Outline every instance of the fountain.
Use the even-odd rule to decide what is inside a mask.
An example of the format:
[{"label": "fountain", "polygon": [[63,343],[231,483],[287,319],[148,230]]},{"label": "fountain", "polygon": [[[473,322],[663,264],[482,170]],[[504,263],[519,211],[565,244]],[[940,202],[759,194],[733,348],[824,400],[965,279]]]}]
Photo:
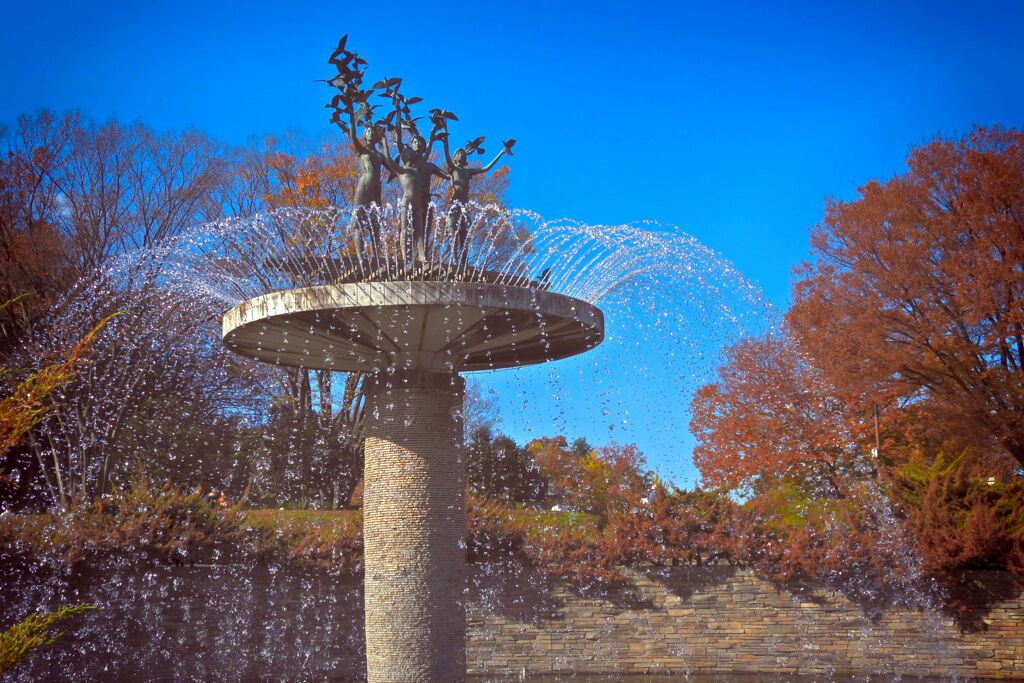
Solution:
[{"label": "fountain", "polygon": [[[215,405],[226,414],[244,415],[253,385],[236,383],[247,372],[276,383],[274,364],[359,370],[368,394],[362,410],[367,452],[386,450],[386,459],[367,457],[364,503],[365,576],[309,574],[248,557],[238,563],[183,552],[180,567],[138,568],[127,559],[101,576],[41,575],[9,586],[30,585],[32,591],[10,596],[6,608],[15,614],[48,599],[94,602],[102,607],[75,635],[92,650],[83,658],[76,645],[51,649],[25,670],[23,680],[46,680],[45,671],[84,670],[83,676],[101,676],[113,665],[119,678],[144,678],[157,671],[185,679],[257,677],[273,670],[287,677],[333,677],[348,671],[361,681],[364,649],[371,663],[376,642],[400,651],[384,664],[407,666],[412,654],[435,666],[459,666],[463,573],[462,485],[458,427],[462,373],[474,373],[522,406],[519,417],[547,431],[569,411],[574,432],[584,412],[599,420],[601,431],[621,424],[621,392],[638,383],[642,393],[628,397],[632,417],[654,420],[666,432],[678,421],[678,396],[702,363],[696,341],[739,335],[757,301],[728,263],[680,231],[646,225],[593,226],[469,202],[465,264],[447,271],[455,237],[430,240],[429,263],[406,267],[400,258],[397,224],[383,219],[380,237],[388,251],[362,263],[319,245],[351,239],[349,207],[281,210],[200,225],[159,246],[115,258],[72,295],[26,354],[35,357],[62,349],[103,310],[125,309],[95,346],[95,369],[70,390],[64,402],[80,419],[50,421],[44,433],[55,455],[68,461],[65,478],[90,479],[106,465],[101,458],[116,442],[115,431],[131,434],[147,455],[166,447],[184,468],[199,469],[204,461],[179,445],[159,443],[150,422],[135,426],[115,421],[123,405],[171,393],[200,371],[210,386],[223,387]],[[414,614],[437,616],[433,643],[423,638],[423,623],[403,632],[363,611],[362,582],[368,609],[372,591],[388,589],[388,571],[406,560],[421,574],[399,576],[406,587],[378,599]],[[237,440],[230,444],[240,476],[276,445],[270,441],[253,446]],[[401,495],[426,483],[444,484],[421,502],[437,514],[400,510]],[[480,591],[478,570],[470,576],[469,613],[500,609],[499,600]],[[657,384],[643,380],[640,348],[658,353]],[[173,424],[195,408],[179,404],[156,418]],[[373,523],[397,529],[374,549]],[[374,585],[374,552],[399,559],[383,565]],[[434,604],[416,580],[437,581]],[[615,646],[597,641],[603,660],[615,660]],[[140,376],[156,378],[140,389],[127,380]],[[289,239],[307,228],[318,232],[307,240]],[[492,236],[512,232],[517,235],[503,244]],[[325,448],[345,449],[347,443],[333,439]],[[424,441],[402,441],[402,434],[426,436]],[[417,547],[409,539],[430,539],[431,545]],[[438,649],[443,636],[454,649]],[[198,422],[205,439],[210,424]]]},{"label": "fountain", "polygon": [[[389,681],[462,681],[465,677],[465,470],[462,452],[463,372],[523,366],[571,356],[595,347],[604,337],[602,311],[586,302],[547,290],[549,283],[470,266],[467,252],[469,183],[473,175],[486,170],[466,167],[466,152],[480,151],[481,137],[457,152],[454,162],[448,153],[447,122],[455,116],[435,109],[430,140],[443,139],[448,172],[429,164],[429,145],[418,134],[396,78],[364,91],[359,56],[344,49],[344,38],[330,61],[338,67],[334,120],[350,135],[364,167],[353,202],[354,253],[330,265],[339,277],[331,284],[275,291],[240,303],[223,316],[223,342],[233,351],[271,364],[367,374],[363,523],[365,575],[364,584],[367,670],[370,683]],[[431,173],[453,180],[455,207],[447,214],[445,249],[431,243],[427,232],[436,233],[425,204]],[[388,220],[379,213],[381,164],[401,179],[403,195],[398,223],[398,254],[388,254],[383,238]],[[394,102],[394,120],[372,121],[368,99],[378,87]],[[391,159],[384,129],[393,133],[401,162]],[[411,146],[402,145],[403,128],[413,133]],[[354,134],[359,121],[366,131],[362,140]],[[324,260],[315,258],[295,266],[301,269]],[[428,255],[442,253],[450,258],[428,260]],[[506,142],[502,153],[509,152],[515,140]]]},{"label": "fountain", "polygon": [[[738,604],[725,622],[717,598],[756,584],[745,573],[702,588],[677,596],[679,575],[672,569],[646,576],[628,569],[658,601],[651,609],[605,602],[595,617],[592,598],[569,597],[554,619],[550,600],[531,612],[524,605],[562,590],[515,566],[464,568],[460,410],[464,373],[494,370],[482,379],[515,403],[544,433],[577,431],[587,415],[600,413],[598,434],[635,418],[652,420],[663,433],[679,418],[680,384],[697,377],[709,346],[750,329],[742,309],[757,307],[756,293],[720,258],[682,232],[651,225],[591,226],[470,202],[460,208],[466,232],[447,230],[434,206],[420,257],[407,257],[396,210],[372,206],[355,215],[350,206],[314,210],[288,208],[198,226],[163,244],[114,258],[69,297],[27,353],[30,358],[58,352],[111,307],[126,309],[95,347],[94,366],[65,395],[62,410],[76,418],[47,422],[45,459],[60,460],[60,472],[85,483],[107,473],[107,455],[116,447],[134,447],[147,457],[165,448],[182,468],[202,468],[204,452],[167,427],[197,410],[197,402],[155,402],[202,372],[206,387],[218,389],[213,411],[194,419],[204,441],[216,433],[206,415],[242,416],[255,386],[235,382],[249,372],[279,382],[272,365],[345,371],[364,379],[366,581],[350,565],[358,555],[345,547],[341,576],[254,555],[242,547],[180,549],[167,564],[141,562],[147,543],[84,573],[36,563],[5,586],[5,615],[18,615],[42,605],[89,601],[100,606],[64,645],[40,653],[17,680],[52,680],[70,669],[87,678],[257,678],[269,671],[290,678],[362,677],[364,651],[372,680],[461,680],[467,658],[472,672],[491,675],[559,670],[586,676],[602,671],[703,672],[736,666],[733,636],[706,625],[749,620],[759,629],[777,617]],[[778,595],[756,588],[797,625],[760,631],[753,655],[765,670],[847,671],[850,662],[819,646],[836,629],[834,613],[820,621],[806,595]],[[850,650],[882,653],[859,665],[865,674],[899,671],[907,656],[945,662],[947,644],[946,625],[931,616],[911,645],[844,608],[843,624],[860,629],[850,641]],[[280,442],[246,440],[241,428],[230,444],[234,466],[219,470],[248,483],[256,478],[244,468],[265,458]],[[160,408],[134,424],[120,419],[123,406],[149,400]],[[858,594],[872,594],[871,577],[853,577]],[[347,435],[317,445],[341,450]],[[269,407],[253,413],[251,425],[266,419]],[[668,606],[685,606],[693,613],[680,618]],[[276,512],[250,501],[251,513]],[[245,484],[228,479],[224,484],[241,493]],[[555,641],[576,646],[540,650]],[[554,406],[562,415],[537,417]],[[641,639],[643,654],[626,646]],[[355,230],[366,237],[354,251]],[[123,465],[111,481],[125,482]]]},{"label": "fountain", "polygon": [[[348,448],[365,435],[364,501],[365,573],[361,593],[359,572],[308,575],[288,559],[265,562],[250,548],[180,548],[160,566],[142,560],[146,542],[85,573],[37,562],[5,587],[4,614],[16,616],[47,602],[92,601],[102,606],[78,632],[79,643],[42,652],[20,680],[50,680],[71,670],[84,677],[258,678],[270,671],[289,678],[361,677],[364,642],[369,681],[458,681],[466,679],[467,610],[471,627],[469,661],[478,673],[522,673],[547,656],[552,671],[684,672],[802,669],[842,680],[852,661],[857,677],[903,671],[906,661],[946,667],[954,640],[925,595],[908,590],[904,600],[926,616],[869,623],[825,593],[779,595],[728,567],[711,567],[707,580],[681,590],[677,568],[628,567],[634,582],[657,600],[650,607],[606,602],[596,618],[591,595],[568,597],[555,619],[548,602],[531,613],[522,606],[552,587],[540,578],[508,569],[516,594],[469,582],[478,594],[467,600],[462,409],[466,373],[485,371],[504,395],[522,399],[515,420],[546,410],[537,380],[544,362],[567,359],[546,372],[560,416],[533,424],[571,435],[586,417],[573,400],[589,400],[600,431],[626,425],[626,410],[669,433],[680,413],[681,384],[709,379],[694,368],[714,366],[717,343],[751,331],[742,309],[756,309],[754,324],[772,324],[758,293],[722,259],[683,233],[651,224],[592,226],[471,201],[471,181],[494,166],[470,167],[466,156],[483,150],[480,137],[452,154],[446,136],[452,113],[433,109],[429,136],[421,137],[397,78],[362,89],[362,61],[341,44],[331,60],[339,69],[334,119],[351,138],[362,169],[351,203],[322,209],[285,208],[200,225],[156,246],[113,257],[64,300],[25,352],[25,363],[59,352],[112,307],[130,312],[114,320],[94,350],[97,361],[63,396],[60,416],[44,424],[38,457],[100,497],[127,477],[128,460],[117,465],[116,447],[147,457],[161,449],[182,468],[197,468],[217,432],[209,417],[238,419],[228,476],[279,448],[279,441],[249,439],[273,408],[244,403],[259,393],[238,379],[248,373],[281,379],[271,366],[345,372],[362,380],[361,428],[316,443],[318,449]],[[169,429],[199,403],[172,392],[201,374],[210,410],[197,418],[198,438]],[[898,526],[883,491],[871,490],[884,543],[896,543]],[[849,593],[876,598],[875,576],[843,577]],[[430,177],[449,178],[449,205],[430,203]],[[394,105],[389,116],[376,120],[368,99],[375,91]],[[400,182],[401,197],[381,191],[385,166]],[[126,421],[123,407],[148,401],[147,415]],[[429,164],[429,149],[442,142],[446,167]],[[250,477],[222,483],[240,492],[255,479]],[[832,652],[839,636],[852,645],[841,657]],[[301,505],[337,507],[322,496]],[[750,587],[769,603],[752,607]],[[359,557],[350,545],[332,559]],[[915,567],[909,550],[899,564]],[[961,657],[956,671],[974,671]],[[246,502],[261,513],[266,500]],[[556,638],[560,648],[537,652]]]},{"label": "fountain", "polygon": [[[583,405],[601,431],[624,427],[626,408],[671,435],[686,381],[701,381],[697,369],[714,363],[700,353],[739,333],[762,318],[759,294],[723,259],[681,231],[653,224],[593,226],[471,200],[471,180],[486,169],[467,166],[467,153],[482,151],[480,138],[446,157],[453,193],[448,206],[426,202],[413,172],[432,143],[446,143],[451,112],[436,110],[431,134],[417,142],[406,99],[391,78],[379,86],[397,108],[391,120],[371,121],[373,133],[356,136],[363,174],[352,201],[338,207],[278,209],[199,225],[159,245],[113,257],[70,295],[24,352],[29,359],[57,352],[100,312],[126,308],[94,350],[97,363],[62,399],[68,416],[45,424],[43,457],[61,465],[55,472],[105,491],[130,474],[112,452],[117,447],[166,452],[166,461],[188,469],[203,465],[172,426],[195,406],[155,401],[200,372],[217,393],[208,397],[219,415],[264,420],[272,408],[249,406],[253,386],[238,379],[251,373],[267,384],[280,380],[274,366],[343,371],[362,378],[361,433],[365,438],[364,521],[365,595],[356,584],[309,580],[250,561],[213,567],[185,550],[179,558],[189,575],[214,572],[208,584],[131,567],[116,567],[87,599],[104,606],[81,633],[97,650],[84,664],[71,650],[55,650],[34,668],[103,670],[114,660],[120,673],[167,671],[184,678],[230,677],[239,658],[247,660],[246,674],[329,675],[361,668],[363,621],[369,680],[462,680],[465,675],[465,524],[461,412],[465,372],[492,371],[483,381],[496,384],[538,428],[577,431]],[[219,606],[216,619],[197,618],[151,592],[164,579]],[[381,192],[381,167],[402,133],[415,136],[406,149],[403,197]],[[349,134],[372,118],[364,91],[356,87],[335,116]],[[239,476],[278,444],[232,441]],[[13,606],[74,590],[59,576],[40,580],[38,592],[10,601]],[[135,423],[123,419],[123,407],[146,399],[163,408]],[[644,352],[657,357],[657,385],[644,384]],[[352,448],[353,432],[321,444],[324,449]],[[200,446],[215,429],[199,417]],[[170,435],[161,443],[150,430],[157,420]],[[535,400],[547,382],[553,400]],[[563,412],[552,420],[542,413],[551,407]],[[151,640],[129,639],[133,629]],[[202,637],[183,635],[209,627]]]},{"label": "fountain", "polygon": [[469,282],[396,281],[334,284],[275,292],[241,303],[223,316],[224,344],[238,353],[275,364],[369,374],[364,481],[365,619],[369,681],[461,681],[465,673],[465,622],[462,602],[465,585],[465,494],[461,415],[464,385],[460,372],[518,366],[565,357],[595,347],[604,336],[601,310],[580,300],[531,287]]}]

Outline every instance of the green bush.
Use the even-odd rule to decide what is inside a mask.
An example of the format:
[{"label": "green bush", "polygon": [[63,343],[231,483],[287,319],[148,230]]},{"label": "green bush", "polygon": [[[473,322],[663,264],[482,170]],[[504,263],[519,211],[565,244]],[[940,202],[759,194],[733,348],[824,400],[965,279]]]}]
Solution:
[{"label": "green bush", "polygon": [[0,632],[0,674],[10,671],[34,649],[54,643],[62,634],[50,631],[54,625],[73,616],[97,608],[89,603],[70,606],[64,606],[53,612],[40,612],[31,614],[19,622]]}]

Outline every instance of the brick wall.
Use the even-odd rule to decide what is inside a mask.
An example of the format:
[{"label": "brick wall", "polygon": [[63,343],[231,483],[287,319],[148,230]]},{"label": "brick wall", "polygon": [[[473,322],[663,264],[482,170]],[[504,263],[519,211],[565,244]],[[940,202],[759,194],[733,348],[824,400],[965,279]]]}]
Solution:
[{"label": "brick wall", "polygon": [[[1021,584],[1004,574],[977,573],[978,595],[987,594],[988,602],[978,607],[976,623],[965,631],[947,616],[907,609],[873,609],[822,589],[796,593],[775,587],[747,572],[725,567],[627,571],[632,584],[625,592],[603,599],[587,599],[558,586],[539,587],[524,579],[519,590],[495,588],[509,577],[493,577],[477,582],[478,596],[468,613],[469,630],[468,659],[471,674],[579,672],[596,673],[777,672],[781,673],[856,672],[1024,679],[1024,597]],[[997,599],[992,597],[991,582],[1002,583]]]}]

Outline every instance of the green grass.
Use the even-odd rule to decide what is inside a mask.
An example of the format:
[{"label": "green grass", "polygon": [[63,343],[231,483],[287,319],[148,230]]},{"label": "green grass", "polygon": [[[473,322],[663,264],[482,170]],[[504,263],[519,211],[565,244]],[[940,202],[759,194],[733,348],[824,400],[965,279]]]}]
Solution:
[{"label": "green grass", "polygon": [[581,512],[557,512],[538,510],[523,510],[514,512],[514,519],[525,524],[529,535],[557,535],[567,530],[571,535],[581,538],[593,538],[599,533],[598,528],[599,519],[598,515]]},{"label": "green grass", "polygon": [[[358,510],[284,510],[267,508],[240,511],[240,522],[243,527],[268,533],[274,536],[294,538],[311,535],[324,543],[356,538],[362,526],[362,512]],[[580,512],[555,512],[525,509],[507,509],[511,522],[523,525],[528,535],[543,536],[554,536],[566,531],[577,538],[592,539],[599,534],[597,515]],[[58,517],[45,515],[14,515],[3,521],[8,528],[8,536],[29,541],[39,549],[56,544],[61,537],[76,533],[75,529],[67,527],[66,523]]]},{"label": "green grass", "polygon": [[244,512],[243,524],[249,528],[266,531],[299,534],[314,532],[324,540],[339,538],[355,538],[362,525],[362,511],[342,510],[338,511],[324,510],[299,510],[253,509]]},{"label": "green grass", "polygon": [[[330,511],[326,510],[299,510],[253,509],[245,512],[243,523],[250,528],[274,532],[303,533],[313,531],[326,540],[332,537],[354,537],[362,523],[362,512],[357,510]],[[539,510],[520,509],[509,511],[513,521],[524,525],[530,535],[557,535],[566,530],[576,537],[591,538],[598,534],[598,516],[582,512],[554,512]]]}]

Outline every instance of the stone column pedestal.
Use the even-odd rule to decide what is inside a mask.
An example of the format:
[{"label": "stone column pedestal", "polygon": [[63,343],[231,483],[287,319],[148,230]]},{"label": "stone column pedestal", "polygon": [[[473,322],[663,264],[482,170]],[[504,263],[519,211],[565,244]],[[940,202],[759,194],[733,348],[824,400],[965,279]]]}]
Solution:
[{"label": "stone column pedestal", "polygon": [[365,618],[368,683],[461,683],[466,679],[464,594],[466,579],[464,535],[466,524],[464,495],[465,479],[461,415],[465,381],[456,375],[428,372],[410,371],[381,375],[369,388],[366,399],[364,496]]},{"label": "stone column pedestal", "polygon": [[[464,622],[465,552],[464,465],[462,461],[460,411],[465,385],[452,373],[518,367],[565,358],[595,347],[604,337],[604,315],[594,305],[547,290],[550,283],[532,280],[519,268],[509,272],[473,271],[471,281],[433,281],[434,272],[416,280],[339,282],[271,292],[241,302],[225,313],[222,323],[223,342],[234,352],[275,365],[374,374],[383,366],[420,367],[421,371],[381,375],[367,395],[364,499],[365,590],[367,658],[370,683],[413,682],[461,683],[465,678],[465,626]],[[308,264],[321,263],[316,256]]]}]

